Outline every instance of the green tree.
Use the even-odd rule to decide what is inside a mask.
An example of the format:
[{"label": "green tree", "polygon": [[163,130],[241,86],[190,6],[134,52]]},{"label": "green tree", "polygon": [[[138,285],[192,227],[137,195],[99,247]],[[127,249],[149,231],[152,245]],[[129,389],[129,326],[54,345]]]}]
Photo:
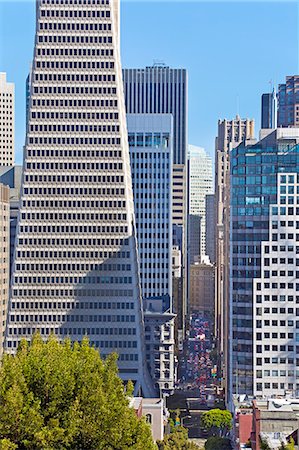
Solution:
[{"label": "green tree", "polygon": [[157,445],[159,450],[201,450],[195,443],[188,441],[188,430],[181,426],[177,426],[171,434],[165,435],[163,441],[157,441]]},{"label": "green tree", "polygon": [[132,385],[128,384],[126,393],[122,382],[118,375],[116,354],[111,354],[104,362],[100,357],[98,351],[90,347],[88,339],[83,339],[82,343],[71,344],[70,339],[60,343],[53,335],[45,344],[39,335],[35,335],[30,344],[23,340],[15,356],[4,354],[0,371],[0,450],[26,449],[43,450],[66,450],[70,449],[99,450],[153,450],[157,447],[153,442],[150,429],[143,419],[138,419],[133,409],[129,407],[129,396],[132,392]]},{"label": "green tree", "polygon": [[260,439],[260,446],[261,450],[271,450],[268,444],[265,440]]},{"label": "green tree", "polygon": [[291,437],[289,442],[286,444],[282,443],[282,444],[279,450],[295,450],[295,446],[294,439]]},{"label": "green tree", "polygon": [[205,450],[231,450],[232,448],[230,442],[228,438],[225,438],[213,436],[214,437],[209,437],[205,444]]},{"label": "green tree", "polygon": [[213,436],[226,437],[229,431],[232,427],[232,414],[227,410],[213,409],[202,414],[201,418],[202,426],[212,432]]}]

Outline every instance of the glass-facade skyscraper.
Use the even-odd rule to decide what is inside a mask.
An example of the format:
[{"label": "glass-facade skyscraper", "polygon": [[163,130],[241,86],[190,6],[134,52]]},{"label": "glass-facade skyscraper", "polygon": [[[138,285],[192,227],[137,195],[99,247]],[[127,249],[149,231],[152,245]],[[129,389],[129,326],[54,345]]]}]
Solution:
[{"label": "glass-facade skyscraper", "polygon": [[80,341],[84,335],[88,335],[93,345],[100,350],[103,357],[114,350],[119,354],[119,367],[121,378],[134,380],[136,391],[142,390],[144,395],[153,395],[150,378],[147,371],[144,350],[144,324],[139,282],[133,196],[119,48],[119,4],[117,0],[61,0],[57,2],[41,0],[37,2],[36,38],[31,76],[30,97],[20,208],[13,268],[12,286],[6,334],[6,350],[14,353],[21,338],[29,339],[37,331],[45,338],[54,332],[60,338],[67,336]]},{"label": "glass-facade skyscraper", "polygon": [[230,298],[228,314],[229,320],[229,334],[230,338],[228,368],[229,386],[229,398],[233,394],[253,394],[253,347],[255,343],[253,337],[253,280],[261,277],[261,251],[262,241],[269,241],[269,221],[270,205],[277,205],[277,173],[299,173],[299,129],[293,129],[277,129],[260,141],[253,145],[240,144],[237,148],[232,149],[230,162],[231,168],[230,233]]},{"label": "glass-facade skyscraper", "polygon": [[278,127],[299,127],[299,75],[294,75],[292,76],[286,76],[286,83],[279,84],[278,89]]}]

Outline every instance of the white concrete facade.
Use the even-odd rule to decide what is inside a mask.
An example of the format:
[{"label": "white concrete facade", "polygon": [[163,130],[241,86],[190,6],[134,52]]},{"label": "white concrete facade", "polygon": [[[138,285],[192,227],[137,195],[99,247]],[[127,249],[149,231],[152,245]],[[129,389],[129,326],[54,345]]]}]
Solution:
[{"label": "white concrete facade", "polygon": [[189,215],[196,215],[201,217],[200,232],[201,233],[200,240],[201,257],[206,254],[206,194],[213,194],[213,182],[212,163],[212,159],[202,147],[198,147],[193,145],[189,145],[188,159],[189,161]]},{"label": "white concrete facade", "polygon": [[[145,330],[146,356],[149,369],[158,389],[161,393],[170,392],[174,389],[174,314],[172,314],[172,193],[171,185],[172,165],[173,118],[171,114],[127,114],[127,121],[135,210],[141,286],[145,319]],[[163,333],[164,329],[170,329],[169,333]]]},{"label": "white concrete facade", "polygon": [[172,174],[172,155],[173,119],[171,114],[128,114],[127,119],[133,188],[137,236],[140,264],[140,273],[142,293],[143,298],[149,298],[167,296],[172,297],[172,273],[171,262],[172,240],[172,188],[171,184]]},{"label": "white concrete facade", "polygon": [[15,116],[15,88],[14,83],[7,82],[6,77],[6,73],[0,72],[0,166],[12,166],[14,163],[14,138]]},{"label": "white concrete facade", "polygon": [[9,277],[10,269],[9,271],[10,260],[9,256],[10,240],[10,235],[9,226],[10,222],[9,203],[9,198],[10,188],[0,183],[0,243],[1,241],[0,250],[0,356],[2,355],[7,318],[7,311],[9,296]]},{"label": "white concrete facade", "polygon": [[117,352],[120,376],[125,380],[132,379],[135,383],[135,391],[147,396],[153,393],[151,381],[147,371],[144,348],[144,324],[139,280],[133,197],[119,46],[119,4],[117,0],[61,0],[57,2],[42,0],[37,2],[36,36],[33,66],[20,207],[6,338],[6,350],[14,353],[21,338],[30,339],[37,330],[45,339],[53,332],[59,337],[69,336],[75,341],[80,341],[86,334],[103,357],[113,351]]},{"label": "white concrete facade", "polygon": [[294,397],[299,393],[299,367],[299,361],[298,357],[299,349],[299,320],[295,320],[299,317],[299,273],[298,269],[299,265],[299,233],[298,209],[299,199],[299,176],[295,173],[279,173],[277,181],[277,205],[270,205],[269,236],[269,241],[262,242],[261,257],[261,278],[254,279],[253,295],[254,305],[253,311],[254,365],[254,395],[258,398],[267,398],[275,396],[284,396],[288,394]]}]

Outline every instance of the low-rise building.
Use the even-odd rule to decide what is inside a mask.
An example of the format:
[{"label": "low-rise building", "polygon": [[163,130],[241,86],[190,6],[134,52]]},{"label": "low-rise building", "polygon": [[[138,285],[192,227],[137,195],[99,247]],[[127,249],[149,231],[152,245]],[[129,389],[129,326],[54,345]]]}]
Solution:
[{"label": "low-rise building", "polygon": [[161,396],[165,393],[170,394],[173,392],[176,379],[175,348],[174,325],[175,314],[170,311],[169,304],[169,299],[157,298],[155,299],[148,299],[144,300],[145,343],[147,364],[152,377],[156,384],[156,387]]},{"label": "low-rise building", "polygon": [[150,424],[154,441],[163,440],[164,436],[164,429],[167,423],[168,419],[168,412],[164,404],[164,400],[161,398],[151,398],[133,397],[130,401],[130,406],[135,410],[137,417],[144,416],[149,424]]},{"label": "low-rise building", "polygon": [[268,445],[271,450],[277,450],[281,448],[282,444],[286,444],[289,437],[294,431],[298,429],[299,399],[285,398],[270,399],[264,400],[253,400],[252,420],[251,448],[254,450],[261,450],[263,447],[263,443]]}]

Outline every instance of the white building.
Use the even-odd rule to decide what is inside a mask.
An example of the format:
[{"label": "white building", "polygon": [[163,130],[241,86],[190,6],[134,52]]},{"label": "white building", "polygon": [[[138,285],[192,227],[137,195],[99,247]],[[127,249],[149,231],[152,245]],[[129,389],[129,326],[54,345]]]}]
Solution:
[{"label": "white building", "polygon": [[189,215],[196,215],[201,217],[201,234],[200,238],[201,252],[201,256],[206,255],[206,195],[213,193],[212,159],[203,148],[191,145],[189,145],[188,159],[189,161]]},{"label": "white building", "polygon": [[299,310],[298,306],[299,300],[299,260],[298,256],[299,252],[299,223],[298,218],[299,208],[295,205],[299,205],[299,176],[295,173],[278,173],[277,205],[270,205],[269,236],[269,241],[262,242],[261,259],[261,278],[254,279],[253,299],[254,355],[254,395],[258,398],[267,398],[272,396],[299,395],[299,371],[298,367],[299,341]]},{"label": "white building", "polygon": [[14,251],[16,234],[17,222],[20,204],[20,194],[21,184],[22,170],[22,166],[13,165],[15,166],[4,166],[0,167],[0,182],[11,189],[9,190],[10,212],[10,270],[11,270],[13,262]]},{"label": "white building", "polygon": [[[136,222],[137,237],[140,265],[140,274],[145,322],[146,357],[152,376],[161,392],[168,392],[174,389],[174,338],[173,333],[175,315],[172,312],[172,196],[171,182],[172,178],[173,119],[171,114],[127,114],[127,120]],[[164,329],[169,329],[173,332],[163,334]]]},{"label": "white building", "polygon": [[161,398],[152,398],[132,397],[130,399],[129,406],[134,409],[136,414],[139,419],[144,416],[147,422],[151,428],[153,438],[155,441],[159,440],[163,440],[164,436],[164,429],[169,417],[169,413],[166,407],[164,400]]},{"label": "white building", "polygon": [[8,82],[6,80],[6,73],[0,73],[0,165],[7,166],[12,166],[14,163],[14,132],[15,110],[14,104],[15,100],[14,95],[14,83]]},{"label": "white building", "polygon": [[42,0],[37,3],[37,18],[28,125],[27,130],[20,212],[18,224],[6,339],[6,350],[14,353],[21,338],[30,339],[37,330],[45,339],[53,332],[59,337],[70,336],[75,342],[88,335],[92,344],[101,351],[103,357],[114,351],[118,353],[119,373],[124,380],[132,379],[135,383],[135,391],[147,396],[154,394],[147,369],[144,348],[144,324],[138,270],[133,197],[119,46],[119,4],[117,0],[91,2],[87,0],[50,2]]},{"label": "white building", "polygon": [[7,316],[7,311],[9,296],[9,268],[10,260],[9,255],[10,241],[9,222],[10,224],[9,203],[9,187],[0,184],[0,243],[1,241],[0,250],[0,320],[0,356],[2,356]]}]

